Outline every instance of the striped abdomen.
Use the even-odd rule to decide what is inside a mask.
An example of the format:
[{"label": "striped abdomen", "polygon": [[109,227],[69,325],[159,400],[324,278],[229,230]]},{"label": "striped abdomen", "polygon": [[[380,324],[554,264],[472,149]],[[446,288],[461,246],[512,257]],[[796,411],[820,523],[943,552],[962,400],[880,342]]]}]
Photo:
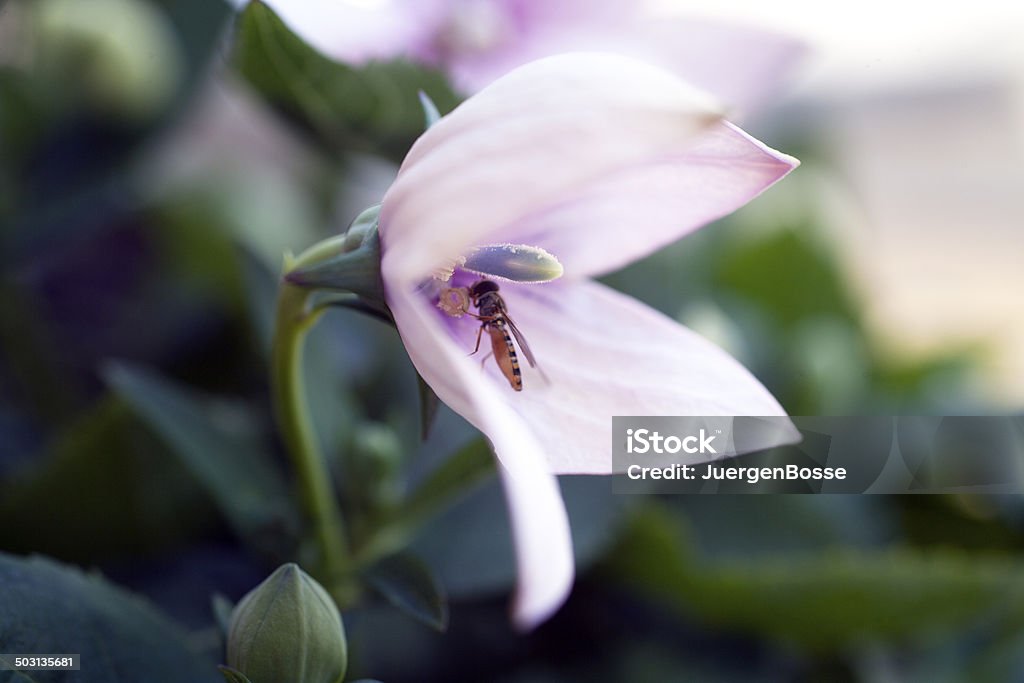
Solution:
[{"label": "striped abdomen", "polygon": [[517,354],[505,322],[502,318],[497,318],[487,323],[487,329],[491,339],[493,355],[501,371],[515,391],[522,391],[522,379]]}]

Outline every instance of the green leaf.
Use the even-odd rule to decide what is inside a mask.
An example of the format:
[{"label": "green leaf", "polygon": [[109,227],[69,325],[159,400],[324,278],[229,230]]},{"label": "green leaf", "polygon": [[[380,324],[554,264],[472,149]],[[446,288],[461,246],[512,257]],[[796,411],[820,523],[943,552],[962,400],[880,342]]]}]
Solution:
[{"label": "green leaf", "polygon": [[[190,650],[184,633],[147,602],[112,585],[100,578],[40,557],[22,558],[0,553],[0,584],[5,588],[0,608],[0,651],[11,653],[76,653],[81,655],[81,669],[73,678],[84,683],[110,683],[114,681],[144,681],[148,683],[213,683],[218,680],[213,661],[205,661]],[[24,679],[44,683],[70,680],[65,672],[40,672]]]},{"label": "green leaf", "polygon": [[858,316],[856,303],[834,254],[815,238],[813,231],[809,226],[801,225],[789,230],[779,230],[755,237],[745,234],[735,236],[721,251],[720,258],[714,259],[715,271],[712,276],[712,285],[719,291],[730,292],[754,303],[782,325],[791,329],[806,319],[818,316],[831,316],[857,324]]},{"label": "green leaf", "polygon": [[4,683],[39,683],[39,679],[30,677],[29,674],[18,672],[10,672],[11,678],[5,680]]},{"label": "green leaf", "polygon": [[[216,510],[189,474],[173,458],[165,446],[117,399],[109,396],[65,426],[25,468],[0,483],[0,547],[13,552],[42,552],[70,560],[93,563],[121,557],[158,554],[210,530]],[[60,501],[60,505],[45,505],[45,514],[32,513],[40,509],[41,501]]]},{"label": "green leaf", "polygon": [[232,59],[233,67],[258,93],[325,143],[337,149],[384,147],[397,157],[403,156],[410,143],[421,133],[423,123],[418,93],[424,91],[445,110],[453,109],[457,99],[441,73],[405,62],[373,62],[358,69],[330,60],[302,41],[264,4],[254,0],[243,11],[239,19]]},{"label": "green leaf", "polygon": [[985,616],[1019,616],[1024,610],[1024,563],[993,557],[968,556],[950,551],[923,552],[905,549],[877,552],[843,550],[759,560],[702,562],[694,555],[684,523],[651,505],[639,514],[604,566],[607,571],[639,591],[708,622],[738,630],[748,631],[822,650],[913,636],[934,636],[980,622]]},{"label": "green leaf", "polygon": [[898,524],[895,513],[889,506],[890,500],[872,500],[870,496],[760,495],[716,495],[712,496],[672,496],[665,500],[665,508],[683,517],[691,528],[694,545],[705,559],[742,559],[757,562],[761,557],[799,553],[808,554],[839,545],[871,549],[879,548],[898,534]]},{"label": "green leaf", "polygon": [[454,499],[492,477],[496,472],[494,457],[486,441],[481,438],[473,441],[459,450],[441,465],[421,484],[413,491],[404,503],[399,515],[403,519],[420,521],[452,503]]},{"label": "green leaf", "polygon": [[108,383],[167,444],[213,499],[227,520],[241,537],[270,552],[285,552],[283,533],[295,529],[297,514],[291,503],[287,487],[261,442],[259,431],[243,407],[224,401],[216,401],[180,386],[146,369],[122,363],[110,363],[103,372]]},{"label": "green leaf", "polygon": [[423,623],[439,631],[446,631],[448,620],[448,608],[447,599],[442,587],[430,569],[416,557],[407,553],[403,553],[390,556],[376,563],[365,572],[364,577],[367,583],[379,594],[392,604]]}]

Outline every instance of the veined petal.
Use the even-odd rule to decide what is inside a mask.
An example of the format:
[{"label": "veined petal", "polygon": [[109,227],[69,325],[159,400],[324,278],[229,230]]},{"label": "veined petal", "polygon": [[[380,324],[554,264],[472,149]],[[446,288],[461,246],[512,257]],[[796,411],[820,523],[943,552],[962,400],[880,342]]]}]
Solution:
[{"label": "veined petal", "polygon": [[535,214],[526,216],[506,229],[515,241],[539,246],[558,256],[567,274],[572,277],[610,272],[651,253],[705,224],[738,209],[783,177],[799,164],[796,159],[767,147],[728,122],[721,122],[704,131],[682,153],[668,153],[639,164],[621,168],[589,185],[581,192]]},{"label": "veined petal", "polygon": [[461,105],[426,132],[412,148],[382,204],[381,237],[388,270],[408,284],[431,274],[438,266],[457,258],[472,246],[512,241],[506,228],[531,215],[537,215],[568,196],[577,196],[617,171],[684,154],[696,135],[719,120],[714,104],[706,96],[666,72],[626,57],[587,53],[554,56],[516,69]]},{"label": "veined petal", "polygon": [[[612,417],[616,415],[785,416],[785,412],[765,388],[740,363],[712,343],[634,299],[591,281],[563,281],[544,285],[503,287],[502,291],[513,319],[531,346],[538,363],[550,380],[546,384],[537,372],[523,371],[524,390],[506,399],[542,445],[553,470],[558,473],[609,474],[612,470]],[[776,443],[764,443],[764,448],[799,440],[795,429]]]},{"label": "veined petal", "polygon": [[458,348],[440,321],[439,316],[419,294],[402,288],[388,287],[388,303],[409,355],[418,371],[442,400],[488,436],[499,460],[499,470],[506,494],[517,558],[518,586],[513,608],[513,619],[520,628],[529,629],[543,621],[562,605],[571,589],[574,573],[572,545],[567,515],[555,477],[549,468],[543,450],[527,424],[512,410],[498,391],[498,385],[482,374],[478,363],[467,358],[468,348]]}]

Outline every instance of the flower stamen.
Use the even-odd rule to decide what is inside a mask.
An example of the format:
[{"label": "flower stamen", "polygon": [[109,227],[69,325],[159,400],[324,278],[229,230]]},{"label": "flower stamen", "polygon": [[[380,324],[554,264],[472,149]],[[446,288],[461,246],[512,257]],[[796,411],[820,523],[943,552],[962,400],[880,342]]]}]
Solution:
[{"label": "flower stamen", "polygon": [[470,299],[468,287],[456,287],[452,288],[445,288],[441,290],[436,306],[451,317],[460,318],[467,313],[470,305]]}]

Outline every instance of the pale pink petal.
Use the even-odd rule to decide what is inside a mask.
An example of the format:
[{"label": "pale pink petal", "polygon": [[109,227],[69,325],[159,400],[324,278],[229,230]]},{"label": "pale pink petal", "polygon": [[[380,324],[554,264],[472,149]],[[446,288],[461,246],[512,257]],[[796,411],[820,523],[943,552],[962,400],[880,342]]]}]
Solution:
[{"label": "pale pink petal", "polygon": [[[506,228],[555,204],[567,196],[577,196],[623,168],[642,165],[660,157],[674,158],[684,154],[697,134],[719,120],[707,98],[669,74],[638,61],[612,55],[578,54],[553,57],[526,65],[505,76],[443,118],[416,142],[384,200],[380,227],[385,262],[391,261],[390,271],[408,283],[428,275],[470,247],[491,242],[510,241]],[[389,249],[391,244],[401,244],[401,249]]]},{"label": "pale pink petal", "polygon": [[388,291],[388,303],[407,350],[416,368],[441,399],[487,435],[500,462],[499,469],[507,498],[517,558],[518,587],[513,609],[514,622],[521,628],[528,629],[543,621],[561,606],[571,589],[574,573],[572,545],[567,516],[556,479],[548,467],[542,448],[527,423],[512,410],[499,392],[500,387],[482,374],[479,363],[467,357],[469,348],[457,347],[435,309],[417,293],[391,287]]},{"label": "pale pink petal", "polygon": [[612,271],[647,255],[703,225],[738,209],[776,182],[798,165],[797,160],[767,147],[731,124],[722,122],[703,132],[682,153],[661,155],[644,164],[621,168],[555,205],[523,218],[506,229],[504,236],[510,242],[540,246],[558,257],[567,272],[575,276],[601,274]]},{"label": "pale pink petal", "polygon": [[487,434],[499,455],[500,472],[508,504],[517,560],[518,586],[512,612],[514,622],[520,629],[529,630],[547,619],[564,603],[571,589],[574,577],[574,563],[568,518],[557,481],[532,434],[524,431],[529,426],[521,420],[498,420],[486,418]]},{"label": "pale pink petal", "polygon": [[[376,0],[372,3],[349,0],[262,0],[300,37],[324,55],[346,63],[361,64],[372,59],[393,59],[416,52],[420,46],[430,41],[447,13],[449,0]],[[229,0],[237,6],[245,6],[247,0]]]},{"label": "pale pink petal", "polygon": [[[544,57],[574,51],[614,52],[659,65],[719,98],[732,110],[746,110],[774,96],[807,50],[804,44],[788,36],[731,23],[685,17],[654,15],[623,2],[525,2],[510,0],[263,0],[301,37],[325,55],[346,63],[361,64],[372,59],[411,58],[444,68],[463,92],[475,93],[514,68]],[[228,0],[239,8],[249,0]]]},{"label": "pale pink petal", "polygon": [[[732,23],[647,12],[640,7],[626,3],[526,3],[526,10],[518,3],[485,0],[477,3],[491,7],[494,14],[505,18],[507,35],[485,48],[450,51],[444,61],[455,83],[466,92],[475,92],[517,66],[555,54],[577,51],[611,52],[637,58],[662,67],[717,97],[732,111],[749,109],[777,94],[806,52],[805,44],[789,36]],[[460,11],[460,3],[455,3],[448,21]]]},{"label": "pale pink petal", "polygon": [[724,103],[731,114],[736,111],[747,111],[778,97],[808,51],[807,45],[793,37],[750,26],[692,18],[661,17],[644,19],[632,34],[644,51],[629,52],[640,58],[647,58],[711,93]]},{"label": "pale pink petal", "polygon": [[458,88],[467,93],[477,92],[512,69],[540,58],[573,51],[613,51],[614,41],[607,40],[608,29],[620,35],[629,34],[637,13],[637,8],[620,0],[560,0],[556,2],[509,0],[452,0],[444,31],[438,35],[431,53],[423,55],[429,62],[443,65]]},{"label": "pale pink petal", "polygon": [[[605,25],[620,25],[636,14],[639,3],[630,3],[619,0],[559,0],[555,3],[548,0],[481,0],[488,3],[509,6],[526,29],[537,29],[547,26],[570,26],[582,24]],[[467,0],[456,0],[456,2],[467,2]]]},{"label": "pale pink petal", "polygon": [[[764,386],[733,358],[712,343],[634,299],[599,284],[585,280],[502,287],[502,292],[514,321],[527,340],[549,382],[526,366],[523,370],[523,391],[513,393],[490,362],[487,370],[513,410],[519,414],[543,448],[553,470],[561,474],[577,473],[606,474],[612,471],[612,417],[616,415],[785,416],[785,412]],[[767,447],[798,440],[796,430],[781,433],[779,442],[762,444]]]}]

